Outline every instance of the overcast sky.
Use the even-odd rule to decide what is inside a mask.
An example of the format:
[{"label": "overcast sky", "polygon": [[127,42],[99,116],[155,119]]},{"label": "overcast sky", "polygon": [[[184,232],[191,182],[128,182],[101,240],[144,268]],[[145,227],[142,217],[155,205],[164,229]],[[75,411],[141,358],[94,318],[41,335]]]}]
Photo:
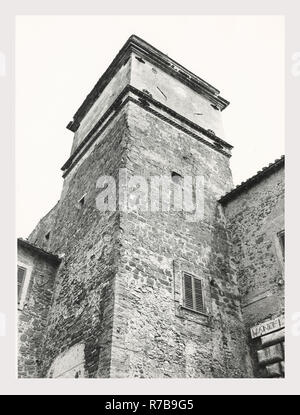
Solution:
[{"label": "overcast sky", "polygon": [[19,16],[16,25],[16,100],[17,236],[27,237],[42,216],[46,214],[59,199],[63,182],[60,168],[70,155],[73,133],[65,127],[94,85],[131,34],[136,34],[220,90],[223,97],[230,101],[229,107],[223,111],[225,139],[234,146],[231,162],[234,183],[238,184],[249,177],[284,153],[284,19],[278,16],[179,16],[51,16]]}]

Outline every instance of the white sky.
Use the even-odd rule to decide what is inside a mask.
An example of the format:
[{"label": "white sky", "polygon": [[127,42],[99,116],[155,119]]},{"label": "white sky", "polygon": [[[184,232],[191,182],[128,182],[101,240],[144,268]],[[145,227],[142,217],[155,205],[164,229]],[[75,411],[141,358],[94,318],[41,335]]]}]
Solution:
[{"label": "white sky", "polygon": [[59,199],[62,186],[61,167],[70,155],[73,134],[65,127],[94,85],[131,34],[136,34],[220,90],[222,96],[230,101],[229,107],[223,111],[225,139],[234,146],[231,162],[234,183],[238,184],[284,153],[284,18],[276,16],[71,16],[18,16],[16,28],[16,154],[17,176],[16,188],[17,206],[17,236],[27,237],[40,218],[46,214]]}]

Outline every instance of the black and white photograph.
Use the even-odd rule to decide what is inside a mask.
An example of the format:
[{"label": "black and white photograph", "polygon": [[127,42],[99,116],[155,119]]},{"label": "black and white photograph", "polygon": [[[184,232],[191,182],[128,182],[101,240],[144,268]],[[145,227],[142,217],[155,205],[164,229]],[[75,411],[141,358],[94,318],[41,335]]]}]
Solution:
[{"label": "black and white photograph", "polygon": [[20,404],[20,410],[41,411],[41,404],[66,406],[68,412],[93,405],[99,413],[151,414],[161,412],[201,413],[206,405],[231,412],[247,408],[273,411],[281,399],[299,394],[300,290],[298,251],[300,227],[299,214],[299,189],[300,9],[298,0],[244,0],[191,0],[184,2],[173,0],[143,2],[135,0],[103,2],[96,0],[12,0],[0,4],[0,73],[1,159],[0,248],[1,256],[0,301],[0,399],[5,403]]},{"label": "black and white photograph", "polygon": [[284,108],[284,19],[279,16],[18,16],[16,23],[16,157],[18,378],[285,378],[285,230],[284,211],[285,189]]}]

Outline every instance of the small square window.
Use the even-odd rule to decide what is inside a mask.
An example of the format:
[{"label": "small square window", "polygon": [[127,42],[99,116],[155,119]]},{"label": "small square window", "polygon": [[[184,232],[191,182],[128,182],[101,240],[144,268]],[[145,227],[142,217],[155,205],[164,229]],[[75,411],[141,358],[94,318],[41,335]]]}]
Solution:
[{"label": "small square window", "polygon": [[203,294],[202,283],[200,279],[188,273],[183,273],[183,285],[184,299],[183,304],[184,302],[184,307],[201,313],[205,313]]}]

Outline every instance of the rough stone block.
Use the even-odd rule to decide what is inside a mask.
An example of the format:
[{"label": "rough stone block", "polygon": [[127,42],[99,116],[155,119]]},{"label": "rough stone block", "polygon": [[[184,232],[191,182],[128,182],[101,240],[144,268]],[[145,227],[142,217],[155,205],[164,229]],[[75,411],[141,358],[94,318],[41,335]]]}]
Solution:
[{"label": "rough stone block", "polygon": [[283,360],[283,355],[282,348],[280,344],[276,344],[274,345],[273,345],[257,351],[258,360],[260,364],[260,365],[264,365],[272,363],[278,361]]},{"label": "rough stone block", "polygon": [[281,375],[281,368],[280,363],[273,363],[275,364],[267,365],[266,367],[267,375],[270,377],[280,377]]},{"label": "rough stone block", "polygon": [[261,337],[261,344],[264,346],[266,346],[274,344],[280,342],[284,340],[284,329],[281,329],[281,330],[271,333]]}]

